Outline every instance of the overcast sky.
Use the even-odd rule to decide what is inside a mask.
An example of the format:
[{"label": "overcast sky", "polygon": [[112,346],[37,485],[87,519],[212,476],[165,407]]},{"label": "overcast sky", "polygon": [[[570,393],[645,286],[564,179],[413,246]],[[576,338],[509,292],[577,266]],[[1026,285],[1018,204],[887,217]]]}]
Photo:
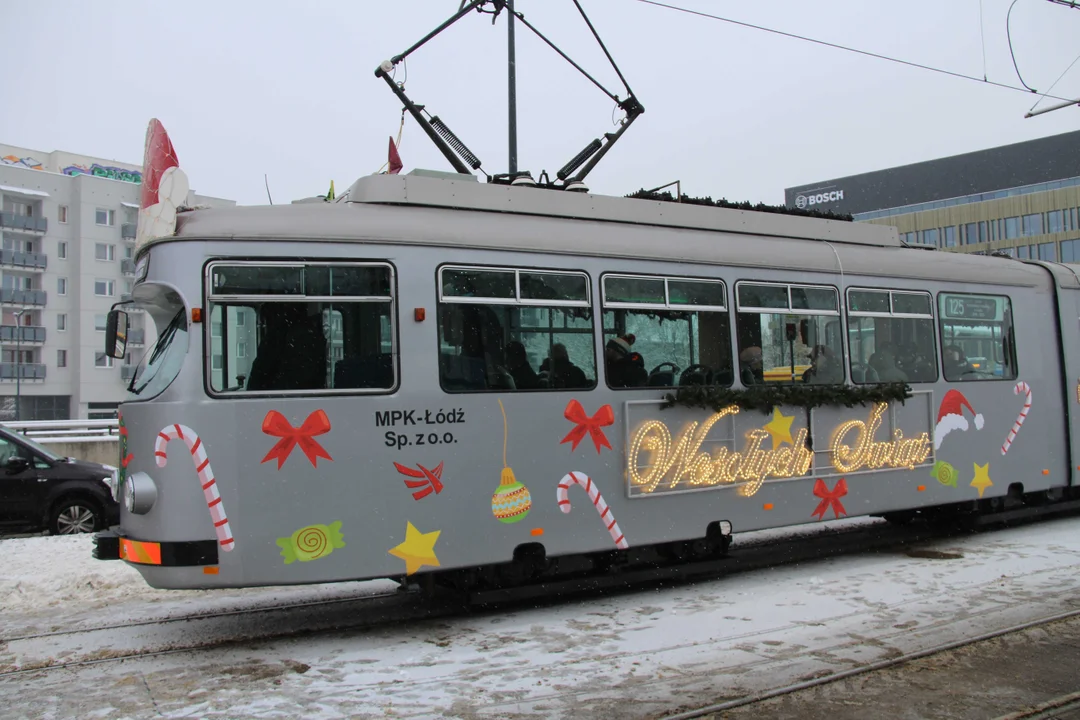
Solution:
[{"label": "overcast sky", "polygon": [[[171,3],[136,0],[0,0],[5,32],[6,100],[0,118],[0,142],[46,151],[58,149],[139,164],[148,119],[162,120],[196,191],[249,204],[265,203],[264,172],[276,203],[324,193],[333,179],[339,192],[386,161],[388,136],[398,134],[401,105],[374,71],[380,61],[401,52],[456,11],[460,0],[417,0],[326,2],[224,0]],[[629,0],[580,0],[646,111],[587,179],[594,192],[618,195],[680,179],[686,194],[782,204],[786,187],[1070,131],[1080,127],[1080,108],[1069,108],[1024,120],[1036,97],[789,39]],[[1018,86],[1006,39],[1006,13],[1012,0],[981,0],[968,0],[771,0],[669,0],[686,7],[960,72]],[[506,18],[472,14],[410,57],[405,91],[452,127],[492,173],[507,171]],[[519,167],[553,173],[596,136],[612,131],[612,102],[519,23],[518,28]],[[1080,53],[1080,11],[1041,0],[1018,0],[1012,15],[1012,41],[1025,82],[1044,92]],[[516,0],[516,9],[617,95],[625,92],[570,0]],[[401,150],[405,171],[418,167],[448,170],[449,166],[412,119],[406,119]],[[1058,83],[1052,94],[1080,98],[1080,61]]]}]

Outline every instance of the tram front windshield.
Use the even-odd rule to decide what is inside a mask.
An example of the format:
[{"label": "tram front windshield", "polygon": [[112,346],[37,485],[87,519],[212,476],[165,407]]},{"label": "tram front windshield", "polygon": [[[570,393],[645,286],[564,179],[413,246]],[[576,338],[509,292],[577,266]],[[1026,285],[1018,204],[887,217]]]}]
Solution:
[{"label": "tram front windshield", "polygon": [[179,373],[188,349],[188,333],[185,309],[181,304],[171,320],[160,333],[156,342],[140,361],[130,384],[128,390],[141,398],[151,398],[163,392]]}]

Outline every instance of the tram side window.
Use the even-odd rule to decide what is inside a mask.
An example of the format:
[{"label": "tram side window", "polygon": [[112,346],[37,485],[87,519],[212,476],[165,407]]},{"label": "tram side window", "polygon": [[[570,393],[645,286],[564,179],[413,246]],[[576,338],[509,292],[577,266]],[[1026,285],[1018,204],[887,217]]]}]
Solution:
[{"label": "tram side window", "polygon": [[927,293],[863,289],[848,289],[848,349],[853,382],[863,384],[898,382],[933,382],[937,380],[937,371],[931,295]]},{"label": "tram side window", "polygon": [[212,264],[210,268],[209,299],[211,335],[207,338],[210,360],[207,370],[213,392],[354,391],[391,390],[396,384],[393,324],[393,272],[388,264],[261,263],[257,265]]},{"label": "tram side window", "polygon": [[646,276],[605,275],[602,279],[603,291],[603,336],[605,344],[605,372],[607,383],[611,388],[668,387],[693,384],[730,386],[734,380],[725,284],[718,280]]},{"label": "tram side window", "polygon": [[440,269],[438,315],[440,384],[447,392],[532,391],[594,388],[596,383],[593,317],[588,278],[583,272],[447,266]]},{"label": "tram side window", "polygon": [[939,293],[939,300],[943,369],[947,381],[1009,380],[1017,378],[1015,339],[1010,299],[1004,296],[946,293]]},{"label": "tram side window", "polygon": [[737,312],[736,323],[739,352],[740,380],[746,386],[767,383],[790,383],[841,384],[844,380],[842,356],[842,332],[837,289],[833,287],[757,282],[739,282],[736,287]]}]

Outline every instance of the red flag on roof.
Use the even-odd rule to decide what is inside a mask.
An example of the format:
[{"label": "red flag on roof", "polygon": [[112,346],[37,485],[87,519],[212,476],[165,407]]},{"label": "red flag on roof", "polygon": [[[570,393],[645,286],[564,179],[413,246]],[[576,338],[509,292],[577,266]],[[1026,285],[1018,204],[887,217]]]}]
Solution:
[{"label": "red flag on roof", "polygon": [[402,162],[392,137],[389,137],[389,163],[388,174],[398,174],[403,167]]},{"label": "red flag on roof", "polygon": [[155,118],[150,121],[147,131],[144,151],[141,208],[146,208],[159,203],[158,193],[161,176],[169,167],[179,167],[178,158],[168,135],[161,122]]}]

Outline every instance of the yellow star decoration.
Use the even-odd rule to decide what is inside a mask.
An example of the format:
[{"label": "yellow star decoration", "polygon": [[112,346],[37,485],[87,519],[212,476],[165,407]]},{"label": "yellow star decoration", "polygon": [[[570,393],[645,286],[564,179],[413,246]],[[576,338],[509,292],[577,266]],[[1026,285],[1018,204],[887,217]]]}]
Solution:
[{"label": "yellow star decoration", "polygon": [[993,485],[989,475],[989,463],[981,466],[973,463],[974,467],[975,477],[969,485],[978,489],[979,497],[982,498],[985,490]]},{"label": "yellow star decoration", "polygon": [[770,435],[772,439],[772,449],[776,450],[783,441],[793,445],[794,440],[791,434],[791,427],[794,420],[794,416],[785,416],[781,414],[779,407],[774,407],[773,419],[763,427]]},{"label": "yellow star decoration", "polygon": [[434,546],[441,532],[435,531],[428,533],[421,533],[409,522],[407,521],[406,540],[387,552],[406,561],[406,574],[411,575],[425,565],[436,567],[441,566],[434,552]]}]

